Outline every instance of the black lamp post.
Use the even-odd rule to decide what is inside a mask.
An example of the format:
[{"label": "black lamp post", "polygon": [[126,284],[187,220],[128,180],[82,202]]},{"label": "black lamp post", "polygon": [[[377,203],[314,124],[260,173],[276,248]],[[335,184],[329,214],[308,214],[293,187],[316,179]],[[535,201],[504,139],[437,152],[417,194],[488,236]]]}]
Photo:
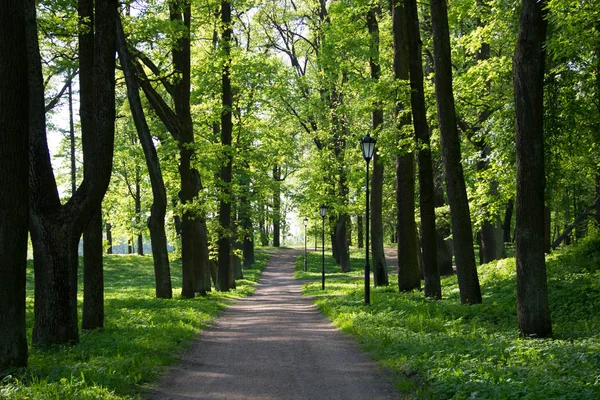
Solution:
[{"label": "black lamp post", "polygon": [[327,210],[327,206],[323,204],[323,205],[320,206],[320,214],[322,218],[322,290],[326,289],[325,288],[325,269],[324,262],[325,264],[324,247],[324,223]]},{"label": "black lamp post", "polygon": [[373,155],[376,140],[368,134],[360,141],[363,156],[366,162],[366,251],[364,271],[364,282],[365,288],[364,292],[365,298],[365,304],[370,304],[370,275],[369,252],[369,213],[370,209],[369,204],[369,163]]},{"label": "black lamp post", "polygon": [[304,221],[303,219],[305,229],[304,234],[305,232],[304,239],[304,272],[307,272],[307,232],[308,218],[304,218]]}]

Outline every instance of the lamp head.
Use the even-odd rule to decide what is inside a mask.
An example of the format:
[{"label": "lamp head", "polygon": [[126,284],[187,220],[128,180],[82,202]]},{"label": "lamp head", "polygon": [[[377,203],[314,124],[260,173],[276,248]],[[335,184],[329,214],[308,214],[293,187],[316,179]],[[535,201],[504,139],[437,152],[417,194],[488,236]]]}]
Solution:
[{"label": "lamp head", "polygon": [[364,138],[361,139],[360,143],[364,159],[369,162],[372,158],[374,151],[376,140],[369,135],[371,134],[367,134]]},{"label": "lamp head", "polygon": [[304,218],[303,222],[305,227],[308,225],[308,218]]},{"label": "lamp head", "polygon": [[323,204],[320,207],[320,214],[323,219],[326,215],[327,211],[327,206]]}]

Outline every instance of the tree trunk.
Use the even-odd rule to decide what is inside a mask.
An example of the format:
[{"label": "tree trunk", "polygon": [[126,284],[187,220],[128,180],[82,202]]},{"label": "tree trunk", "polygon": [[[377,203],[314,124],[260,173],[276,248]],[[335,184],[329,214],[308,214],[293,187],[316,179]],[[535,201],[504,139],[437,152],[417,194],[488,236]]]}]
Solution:
[{"label": "tree trunk", "polygon": [[28,208],[29,201],[28,176],[29,165],[28,148],[29,131],[28,120],[28,106],[27,45],[25,7],[24,1],[2,0],[0,6],[3,11],[0,15],[0,81],[3,85],[0,89],[0,189],[0,258],[0,327],[0,372],[10,367],[26,367],[28,359],[26,328],[26,279]]},{"label": "tree trunk", "polygon": [[223,26],[221,45],[225,58],[222,71],[222,100],[221,123],[221,144],[223,148],[223,162],[220,173],[221,187],[221,197],[219,209],[219,219],[218,260],[219,268],[218,279],[219,285],[216,290],[227,291],[235,287],[235,278],[231,261],[232,246],[231,241],[232,222],[231,201],[232,194],[231,190],[232,172],[232,111],[233,101],[229,66],[230,60],[230,50],[232,33],[231,20],[231,5],[228,0],[221,0],[221,22]]},{"label": "tree trunk", "polygon": [[543,92],[545,61],[544,45],[546,34],[545,1],[523,0],[518,38],[513,60],[513,77],[516,119],[516,160],[517,174],[516,225],[517,307],[519,329],[522,335],[536,337],[546,337],[552,335],[552,329],[549,306],[544,248],[544,194],[545,186],[543,120],[544,115],[543,100]]},{"label": "tree trunk", "polygon": [[423,84],[423,76],[420,34],[416,0],[404,0],[407,14],[407,24],[412,114],[418,150],[418,158],[420,201],[421,229],[422,233],[422,254],[424,267],[425,297],[441,299],[441,285],[437,261],[437,252],[435,234],[434,188],[429,133],[425,104]]},{"label": "tree trunk", "polygon": [[503,231],[503,240],[507,243],[512,242],[511,235],[511,226],[514,202],[512,198],[508,200],[505,211],[504,220],[502,225]]},{"label": "tree trunk", "polygon": [[139,92],[139,85],[136,79],[132,58],[126,46],[126,42],[121,22],[118,18],[118,53],[127,87],[128,99],[139,139],[143,149],[153,194],[153,202],[147,224],[150,234],[154,267],[156,298],[172,298],[172,290],[165,224],[165,220],[167,204],[166,191],[158,157],[144,113]]},{"label": "tree trunk", "polygon": [[[180,201],[184,206],[193,203],[201,188],[201,180],[198,172],[191,164],[194,153],[193,147],[194,139],[194,132],[191,114],[190,98],[191,84],[191,38],[186,34],[180,37],[172,49],[172,54],[174,70],[181,75],[172,88],[172,95],[175,111],[175,117],[180,123],[178,131],[171,131],[172,134],[178,136],[180,159],[179,169],[181,188],[179,195]],[[184,211],[182,218],[182,298],[194,298],[196,290],[195,285],[196,280],[195,273],[196,267],[194,263],[197,259],[194,255],[195,248],[200,245],[196,240],[195,228],[198,218],[192,211]],[[191,23],[191,10],[189,2],[169,3],[171,21],[183,24],[189,33]],[[162,116],[161,120],[165,121],[167,116]],[[147,97],[149,93],[145,90]]]},{"label": "tree trunk", "polygon": [[278,165],[274,165],[273,168],[274,189],[273,198],[273,247],[280,247],[281,214],[281,169]]},{"label": "tree trunk", "polygon": [[136,166],[135,185],[135,212],[137,240],[137,251],[138,255],[142,256],[144,255],[143,246],[143,236],[141,226],[141,212],[142,214],[141,205],[141,196],[140,173],[139,168],[140,167]]},{"label": "tree trunk", "polygon": [[[372,265],[374,277],[374,286],[385,286],[389,285],[386,261],[384,251],[384,238],[382,214],[384,167],[383,160],[380,160],[378,155],[374,152],[373,159],[373,168],[371,182],[371,215]],[[367,16],[367,22],[368,28],[371,38],[370,68],[372,80],[377,84],[380,78],[381,72],[379,61],[379,27],[377,18],[381,13],[378,7],[369,9]],[[383,112],[381,102],[374,102],[372,114],[372,129],[374,134],[378,134],[383,124]]]},{"label": "tree trunk", "polygon": [[453,92],[449,32],[446,0],[431,0],[431,11],[434,42],[434,55],[436,100],[448,199],[451,211],[452,231],[457,274],[462,304],[476,304],[482,301],[473,248],[473,239],[469,207],[461,162],[460,140],[458,134]]},{"label": "tree trunk", "polygon": [[336,246],[331,246],[337,248],[336,255],[336,259],[340,259],[338,263],[341,267],[342,272],[350,272],[351,267],[350,262],[349,250],[347,238],[347,225],[350,217],[346,214],[341,214],[337,219],[335,227],[335,234],[332,238],[332,243],[336,242]]},{"label": "tree trunk", "polygon": [[70,155],[71,177],[71,197],[76,192],[77,186],[76,156],[75,130],[74,121],[74,117],[72,89],[72,79],[70,79],[68,85],[69,126]]},{"label": "tree trunk", "polygon": [[80,51],[81,113],[94,113],[94,127],[82,131],[82,142],[88,153],[84,165],[84,180],[75,194],[63,207],[60,202],[52,170],[46,137],[45,120],[44,90],[39,50],[36,36],[35,7],[33,2],[28,1],[28,33],[32,39],[28,45],[30,94],[30,172],[31,208],[30,229],[34,249],[35,293],[34,313],[35,317],[32,340],[35,345],[64,344],[78,341],[77,304],[77,248],[79,239],[91,216],[100,210],[101,202],[109,183],[112,166],[115,112],[114,91],[117,3],[111,0],[97,3],[94,11],[93,2],[80,0],[79,11],[89,26],[80,37]]},{"label": "tree trunk", "polygon": [[83,243],[84,253],[83,260],[84,264],[83,293],[83,304],[82,321],[81,326],[82,330],[89,330],[104,327],[104,293],[103,254],[102,216],[101,212],[97,212],[91,218],[83,234]]},{"label": "tree trunk", "polygon": [[254,261],[254,241],[253,226],[251,218],[250,190],[250,178],[247,171],[248,166],[246,166],[246,171],[243,175],[240,181],[242,195],[240,199],[240,211],[241,227],[243,231],[243,241],[242,245],[243,257],[243,269],[250,269]]},{"label": "tree trunk", "polygon": [[[397,243],[398,259],[398,286],[400,291],[410,291],[420,288],[421,284],[418,255],[419,248],[414,210],[415,203],[414,199],[415,185],[415,160],[413,151],[406,151],[396,156],[396,195],[397,217],[397,229],[398,239]],[[392,7],[393,32],[394,40],[394,56],[393,63],[395,80],[409,81],[407,21],[406,7],[400,0],[393,0]],[[410,116],[407,105],[399,103],[395,113],[398,129],[398,139],[399,143],[407,139],[401,135],[405,127],[411,123]]]},{"label": "tree trunk", "polygon": [[[360,249],[364,248],[364,237],[363,220],[363,216],[358,214],[357,219],[357,238],[358,248]],[[316,240],[315,238],[315,250],[316,248]]]},{"label": "tree trunk", "polygon": [[108,222],[106,222],[106,231],[107,245],[108,247],[106,251],[106,254],[113,254],[113,246],[112,229],[112,225]]}]

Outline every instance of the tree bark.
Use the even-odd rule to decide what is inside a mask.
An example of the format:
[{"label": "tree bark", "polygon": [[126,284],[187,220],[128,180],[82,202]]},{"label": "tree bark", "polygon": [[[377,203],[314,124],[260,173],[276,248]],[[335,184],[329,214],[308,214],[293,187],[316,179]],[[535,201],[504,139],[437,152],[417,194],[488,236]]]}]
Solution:
[{"label": "tree bark", "polygon": [[139,92],[139,85],[135,75],[135,68],[132,62],[132,58],[127,48],[125,36],[120,18],[118,18],[118,52],[125,79],[130,107],[136,129],[144,154],[153,193],[153,202],[147,224],[150,232],[155,278],[155,289],[157,298],[172,298],[172,290],[165,224],[167,202],[166,191],[159,160],[145,116]]},{"label": "tree bark", "polygon": [[[109,0],[98,3],[94,9],[92,2],[81,0],[79,5],[80,15],[95,15],[94,19],[87,17],[84,23],[92,25],[85,31],[93,33],[93,41],[84,41],[79,45],[84,47],[80,57],[81,94],[82,113],[94,113],[94,128],[82,131],[82,140],[88,151],[84,167],[84,179],[77,191],[65,205],[61,205],[52,170],[46,137],[44,95],[44,90],[36,28],[34,1],[28,1],[28,33],[32,39],[28,44],[30,95],[30,173],[31,207],[30,228],[34,251],[35,288],[34,321],[32,340],[35,345],[64,344],[78,341],[77,304],[77,267],[78,261],[77,246],[81,235],[92,215],[100,210],[101,202],[109,183],[112,166],[115,112],[114,89],[117,1]],[[89,110],[90,98],[95,99],[94,108]],[[87,80],[85,74],[92,74],[92,80]],[[84,51],[91,45],[94,52]],[[91,81],[93,85],[85,84]]]},{"label": "tree bark", "polygon": [[513,77],[516,120],[516,166],[517,172],[516,227],[517,303],[518,325],[522,335],[536,337],[546,337],[552,335],[552,327],[549,307],[544,247],[544,194],[545,186],[543,120],[544,115],[543,94],[545,59],[544,43],[546,38],[545,1],[523,0],[518,38],[513,58]]},{"label": "tree bark", "polygon": [[507,242],[512,242],[511,235],[511,227],[512,217],[514,205],[514,201],[511,197],[508,201],[506,206],[504,218],[502,226],[503,230],[503,237],[504,242],[509,243]]},{"label": "tree bark", "polygon": [[423,78],[420,32],[416,0],[404,0],[407,14],[407,24],[411,94],[411,103],[414,129],[418,147],[418,158],[420,201],[420,208],[422,240],[422,253],[424,268],[425,296],[430,298],[441,299],[441,285],[437,261],[437,251],[435,233],[434,187],[429,134],[424,97]]},{"label": "tree bark", "polygon": [[281,180],[282,182],[281,173],[281,167],[277,165],[274,165],[273,168],[274,190],[273,195],[273,247],[280,247],[281,219]]},{"label": "tree bark", "polygon": [[[397,227],[398,239],[397,243],[398,257],[398,286],[400,291],[410,291],[420,288],[421,284],[418,255],[419,248],[414,210],[415,203],[414,199],[415,185],[415,163],[414,152],[406,150],[396,156],[396,189]],[[404,81],[409,80],[409,76],[407,18],[406,7],[401,0],[392,0],[392,13],[394,44],[394,57],[393,61],[394,79]],[[398,141],[401,142],[407,135],[402,133],[411,122],[410,115],[407,105],[399,104],[395,112],[398,135]]]},{"label": "tree bark", "polygon": [[[357,219],[357,244],[359,249],[365,248],[364,247],[364,237],[363,220],[363,216],[358,214]],[[315,244],[315,248],[317,247]]]},{"label": "tree bark", "polygon": [[26,50],[28,38],[26,29],[25,6],[24,2],[15,0],[1,0],[0,6],[3,11],[0,15],[0,81],[2,85],[0,89],[0,222],[0,287],[0,366],[0,371],[10,367],[26,367],[28,359],[26,328],[26,280],[28,208],[29,201],[28,176],[29,167],[28,156],[29,125],[28,118],[28,78],[27,73],[28,63]]},{"label": "tree bark", "polygon": [[144,255],[143,244],[143,236],[141,228],[141,212],[142,214],[141,205],[141,196],[140,173],[139,168],[140,167],[136,166],[135,187],[135,205],[137,242],[137,251],[138,255],[142,256]]},{"label": "tree bark", "polygon": [[84,264],[83,291],[83,306],[81,330],[90,330],[104,327],[104,290],[103,255],[102,212],[97,212],[91,218],[83,234],[83,260]]},{"label": "tree bark", "polygon": [[221,144],[223,148],[223,163],[220,171],[221,189],[221,196],[219,210],[219,219],[218,260],[219,268],[217,289],[221,291],[227,291],[235,287],[235,278],[231,261],[232,246],[231,241],[232,229],[231,194],[232,168],[232,112],[233,100],[229,67],[232,35],[231,18],[231,3],[227,0],[221,0],[221,22],[223,26],[221,45],[224,52],[222,75],[222,99],[221,122]]},{"label": "tree bark", "polygon": [[[384,173],[384,163],[376,153],[373,154],[373,168],[371,182],[371,215],[372,265],[374,277],[374,286],[385,286],[389,285],[389,280],[387,270],[387,265],[384,252],[384,234],[382,212]],[[379,62],[379,26],[377,18],[381,13],[378,7],[369,9],[367,16],[367,22],[368,28],[371,38],[371,48],[370,65],[371,77],[375,84],[379,81],[381,73],[381,68]],[[378,101],[373,105],[372,118],[372,130],[375,135],[379,133],[383,124],[383,111],[381,103]]]},{"label": "tree bark", "polygon": [[461,300],[462,304],[476,304],[482,301],[473,248],[473,239],[469,207],[461,162],[461,155],[452,85],[452,76],[448,20],[446,0],[430,0],[433,33],[436,100],[448,199],[451,211],[452,228],[454,251]]},{"label": "tree bark", "polygon": [[108,247],[106,251],[106,254],[113,254],[113,244],[112,231],[112,227],[111,223],[107,222],[106,223],[106,231],[107,245]]}]

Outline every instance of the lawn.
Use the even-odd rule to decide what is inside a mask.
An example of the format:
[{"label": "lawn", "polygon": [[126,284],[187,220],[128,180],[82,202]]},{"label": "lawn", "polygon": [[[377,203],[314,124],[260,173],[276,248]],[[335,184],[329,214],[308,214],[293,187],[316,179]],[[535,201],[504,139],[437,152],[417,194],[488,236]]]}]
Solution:
[{"label": "lawn", "polygon": [[[158,377],[163,368],[176,361],[176,355],[188,347],[201,330],[210,324],[231,299],[251,295],[269,256],[265,251],[257,249],[256,262],[252,269],[244,271],[244,279],[236,281],[237,289],[227,293],[211,292],[205,297],[186,299],[180,298],[181,278],[181,265],[177,261],[170,264],[175,298],[168,300],[155,298],[152,257],[132,255],[124,256],[117,255],[105,256],[105,328],[82,333],[79,344],[72,346],[57,346],[49,348],[30,348],[28,368],[11,371],[0,378],[0,399],[138,399]],[[28,267],[28,331],[30,335],[33,322],[33,269],[31,263]],[[79,308],[81,311],[82,293],[80,286]]]},{"label": "lawn", "polygon": [[396,275],[390,275],[390,286],[372,289],[371,306],[363,305],[363,279],[355,276],[364,264],[362,251],[353,252],[353,273],[342,277],[330,256],[326,258],[326,290],[322,292],[320,284],[321,253],[309,253],[309,273],[302,272],[304,257],[299,257],[296,265],[297,277],[313,280],[304,285],[304,294],[315,296],[317,305],[342,330],[357,338],[361,346],[396,377],[396,384],[406,398],[433,399],[600,399],[600,238],[587,240],[576,247],[549,255],[547,263],[551,309],[554,333],[553,338],[544,340],[519,337],[516,310],[516,278],[514,257],[480,266],[479,275],[483,296],[483,305],[461,306],[456,276],[442,278],[443,301],[425,300],[421,291],[398,293]]}]

